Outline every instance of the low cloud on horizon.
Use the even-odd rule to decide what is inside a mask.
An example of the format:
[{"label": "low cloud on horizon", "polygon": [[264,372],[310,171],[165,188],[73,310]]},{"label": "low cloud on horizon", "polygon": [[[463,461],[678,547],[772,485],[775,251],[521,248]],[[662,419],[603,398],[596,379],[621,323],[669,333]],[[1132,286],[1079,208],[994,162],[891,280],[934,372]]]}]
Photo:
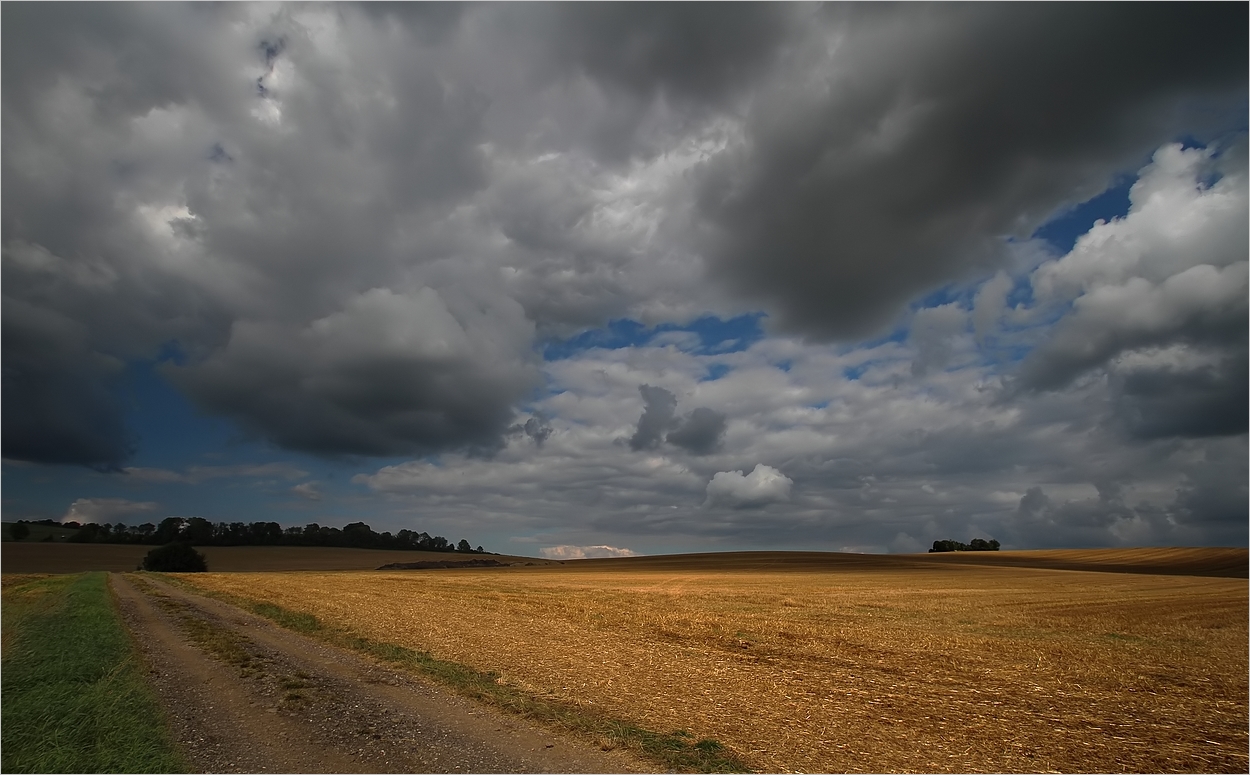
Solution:
[{"label": "low cloud on horizon", "polygon": [[604,545],[590,546],[579,546],[559,545],[561,546],[546,547],[540,550],[542,556],[548,559],[561,560],[600,558],[627,557],[638,556],[632,550],[625,548],[618,548]]}]

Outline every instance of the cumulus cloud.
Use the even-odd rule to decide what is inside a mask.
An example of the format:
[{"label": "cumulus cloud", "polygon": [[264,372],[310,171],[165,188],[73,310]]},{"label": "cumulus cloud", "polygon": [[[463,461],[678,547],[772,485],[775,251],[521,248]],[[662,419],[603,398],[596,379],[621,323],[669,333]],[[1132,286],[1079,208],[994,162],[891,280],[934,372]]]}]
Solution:
[{"label": "cumulus cloud", "polygon": [[1020,378],[1023,384],[1041,389],[1061,387],[1084,372],[1126,351],[1184,341],[1238,339],[1247,313],[1247,264],[1243,262],[1219,269],[1209,265],[1195,266],[1169,277],[1157,286],[1140,277],[1131,278],[1122,285],[1101,286],[1078,298],[1071,313],[1058,325],[1047,343],[1033,353],[1021,369]]},{"label": "cumulus cloud", "polygon": [[[1126,217],[1097,225],[1078,241],[1069,255],[1039,267],[1031,279],[1042,303],[1071,300],[1072,307],[1041,346],[1023,363],[1018,377],[1022,387],[1053,390],[1129,351],[1174,345],[1231,347],[1232,351],[1245,351],[1248,264],[1246,259],[1247,195],[1243,140],[1219,159],[1212,159],[1213,151],[1167,146],[1159,150],[1130,191],[1132,206]],[[1214,172],[1222,175],[1214,185],[1205,185],[1203,179]]]},{"label": "cumulus cloud", "polygon": [[1226,436],[1244,434],[1250,426],[1250,382],[1247,375],[1250,370],[1246,348],[1234,349],[1229,353],[1194,353],[1192,348],[1182,348],[1181,358],[1175,352],[1159,351],[1140,353],[1138,358],[1124,359],[1111,370],[1111,386],[1118,398],[1115,407],[1115,417],[1130,435],[1144,439],[1182,437]]},{"label": "cumulus cloud", "polygon": [[1015,389],[1060,391],[1087,373],[1104,373],[1114,397],[1113,424],[1137,439],[1245,434],[1248,426],[1246,362],[1247,278],[1250,273],[1245,244],[1248,206],[1244,138],[1217,154],[1217,149],[1183,149],[1177,144],[1161,148],[1130,190],[1131,209],[1125,217],[1095,225],[1065,256],[1042,264],[1032,275],[1037,310],[1069,307],[1020,366],[1014,381]]},{"label": "cumulus cloud", "polygon": [[565,545],[546,547],[540,550],[543,557],[556,560],[568,560],[593,558],[626,557],[636,556],[635,552],[627,548],[620,548],[604,545],[583,546]]},{"label": "cumulus cloud", "polygon": [[1001,259],[1004,235],[1026,236],[1052,213],[1102,190],[1115,172],[1202,120],[1192,113],[1194,93],[1225,96],[1244,91],[1245,77],[1229,67],[1247,50],[1245,41],[1230,33],[1221,51],[1208,36],[1216,24],[1240,25],[1243,13],[1158,8],[1134,17],[1132,25],[1111,8],[1000,5],[937,9],[920,6],[836,7],[827,12],[837,22],[819,32],[775,73],[789,88],[765,91],[752,103],[742,142],[711,160],[701,184],[699,210],[712,233],[710,250],[721,276],[742,293],[772,303],[782,323],[811,337],[832,338],[868,334],[895,316],[904,301],[925,288]]},{"label": "cumulus cloud", "polygon": [[91,523],[100,524],[139,518],[150,518],[151,513],[159,509],[160,503],[148,501],[134,501],[118,498],[79,498],[72,503],[61,519],[62,522],[77,522],[81,524]]},{"label": "cumulus cloud", "polygon": [[708,483],[706,490],[708,504],[724,504],[739,508],[763,506],[769,503],[789,500],[792,480],[773,467],[758,463],[750,474],[744,475],[741,470],[716,473]]}]

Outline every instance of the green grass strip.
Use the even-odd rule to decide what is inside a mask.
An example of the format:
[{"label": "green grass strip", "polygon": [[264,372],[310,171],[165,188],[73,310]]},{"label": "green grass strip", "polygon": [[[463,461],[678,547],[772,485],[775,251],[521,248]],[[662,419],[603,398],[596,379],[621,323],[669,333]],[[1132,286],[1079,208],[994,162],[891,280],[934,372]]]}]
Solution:
[{"label": "green grass strip", "polygon": [[171,743],[160,706],[146,683],[130,637],[117,613],[103,572],[40,579],[4,590],[3,604],[4,646],[0,688],[0,767],[4,772],[85,773],[137,772],[186,772],[186,765]]},{"label": "green grass strip", "polygon": [[175,577],[166,577],[191,592],[217,598],[258,614],[284,627],[410,670],[436,680],[461,694],[531,720],[597,739],[611,747],[626,748],[661,764],[672,771],[703,772],[752,772],[747,763],[714,739],[693,740],[687,732],[658,733],[566,701],[536,696],[520,688],[501,682],[497,674],[478,670],[456,662],[436,658],[427,652],[365,638],[348,630],[327,626],[310,614],[292,611],[273,604],[200,588]]}]

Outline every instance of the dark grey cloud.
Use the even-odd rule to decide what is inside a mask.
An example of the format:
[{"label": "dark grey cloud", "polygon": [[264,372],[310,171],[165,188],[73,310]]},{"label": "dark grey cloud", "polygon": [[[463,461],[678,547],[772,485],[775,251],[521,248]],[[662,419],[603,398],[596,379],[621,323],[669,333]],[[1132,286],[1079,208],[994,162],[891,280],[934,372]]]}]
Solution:
[{"label": "dark grey cloud", "polygon": [[547,418],[540,413],[536,413],[535,416],[528,418],[524,424],[513,425],[509,429],[509,435],[522,434],[533,440],[537,447],[541,448],[554,431]]},{"label": "dark grey cloud", "polygon": [[664,437],[667,442],[697,455],[711,454],[720,448],[727,426],[727,415],[705,407],[700,407],[676,421],[676,427]]},{"label": "dark grey cloud", "polygon": [[70,464],[117,470],[133,450],[135,441],[124,425],[124,406],[120,398],[121,363],[92,352],[85,345],[86,336],[80,327],[48,310],[35,309],[17,299],[6,299],[3,308],[4,379],[3,384],[3,457],[49,464]]},{"label": "dark grey cloud", "polygon": [[567,106],[557,106],[545,119],[559,118],[560,131],[603,162],[616,165],[666,152],[671,141],[748,94],[754,82],[766,72],[808,14],[797,6],[767,3],[732,3],[712,7],[697,3],[614,3],[558,4],[502,7],[492,21],[510,36],[530,40],[524,55],[534,70],[530,83],[536,89],[551,83],[563,91],[573,91],[588,83],[596,94],[587,96],[594,109],[566,114]]},{"label": "dark grey cloud", "polygon": [[1185,437],[1231,436],[1245,434],[1250,427],[1250,386],[1246,343],[1244,339],[1239,349],[1215,362],[1191,369],[1181,369],[1164,366],[1150,369],[1139,369],[1114,377],[1111,387],[1115,395],[1115,419],[1134,437],[1146,439],[1176,436]]},{"label": "dark grey cloud", "polygon": [[1022,388],[1051,390],[1063,387],[1082,374],[1127,351],[1173,344],[1220,344],[1244,347],[1247,316],[1246,267],[1244,263],[1218,269],[1210,265],[1199,265],[1171,277],[1156,287],[1138,277],[1121,287],[1098,289],[1077,300],[1077,308],[1057,325],[1048,340],[1032,352],[1020,367],[1017,377]]},{"label": "dark grey cloud", "polygon": [[754,77],[773,59],[786,36],[798,20],[793,8],[771,3],[733,3],[710,8],[701,3],[680,2],[642,5],[612,2],[591,4],[557,4],[546,9],[551,15],[549,33],[555,58],[573,65],[591,77],[650,100],[659,93],[670,99],[715,102],[750,85]]},{"label": "dark grey cloud", "polygon": [[[442,76],[439,60],[421,41],[392,37],[379,45],[377,27],[352,8],[68,6],[4,8],[4,187],[3,215],[5,450],[19,459],[118,466],[132,446],[110,380],[111,370],[134,359],[152,359],[166,343],[175,342],[189,361],[165,372],[195,403],[283,446],[325,454],[381,454],[498,446],[511,420],[513,403],[534,385],[531,324],[495,281],[481,281],[467,261],[434,267],[458,248],[416,238],[485,183],[480,124],[486,105],[468,84]],[[417,311],[367,304],[369,289],[442,287],[430,329],[412,333],[410,352],[395,352],[377,322],[430,323],[419,294],[397,295]],[[317,39],[318,27],[295,18],[304,12],[334,15],[337,38]],[[44,346],[51,318],[76,337],[72,345]],[[364,337],[351,355],[317,351],[336,338]],[[435,15],[441,41],[456,21]],[[42,317],[27,314],[22,302],[47,311]]]},{"label": "dark grey cloud", "polygon": [[835,6],[824,35],[840,33],[831,47],[819,33],[808,52],[772,73],[792,83],[759,93],[749,112],[743,141],[707,162],[698,203],[717,274],[746,296],[772,305],[777,323],[820,340],[872,333],[895,316],[907,298],[970,271],[983,271],[1002,258],[1003,236],[1026,236],[1049,215],[1102,190],[1115,173],[1133,170],[1160,144],[1185,131],[1199,135],[1236,128],[1244,119],[1247,10],[1239,5],[1064,5],[986,4],[945,6],[892,4],[885,7]]},{"label": "dark grey cloud", "polygon": [[673,393],[663,388],[644,384],[638,388],[644,402],[644,411],[640,417],[635,432],[628,442],[632,450],[656,449],[666,442],[696,455],[706,455],[719,450],[727,425],[727,415],[705,407],[698,407],[682,417],[676,414],[677,398]]},{"label": "dark grey cloud", "polygon": [[1247,457],[1245,443],[1235,445],[1225,445],[1223,449],[1209,450],[1200,464],[1192,466],[1178,490],[1176,499],[1169,511],[1174,518],[1183,523],[1210,526],[1222,525],[1244,531],[1247,512],[1249,506],[1246,475]]},{"label": "dark grey cloud", "polygon": [[677,404],[677,398],[673,393],[663,388],[644,384],[638,388],[644,402],[644,410],[639,419],[636,431],[629,440],[629,447],[635,451],[658,448],[672,424]]},{"label": "dark grey cloud", "polygon": [[286,447],[326,455],[401,455],[461,448],[488,450],[502,445],[513,415],[513,405],[539,383],[532,357],[523,348],[533,334],[517,304],[491,309],[491,299],[464,297],[455,288],[441,292],[425,287],[406,294],[376,288],[347,301],[342,310],[294,331],[272,323],[237,322],[227,346],[202,362],[183,367],[169,366],[164,372],[202,407],[236,418],[244,426]]}]

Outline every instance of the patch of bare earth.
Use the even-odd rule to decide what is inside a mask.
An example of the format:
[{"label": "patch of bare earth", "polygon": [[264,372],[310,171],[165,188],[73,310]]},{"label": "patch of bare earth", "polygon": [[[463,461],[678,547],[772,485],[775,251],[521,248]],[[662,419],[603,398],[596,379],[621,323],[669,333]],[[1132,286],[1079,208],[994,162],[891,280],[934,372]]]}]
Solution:
[{"label": "patch of bare earth", "polygon": [[173,735],[196,772],[645,772],[648,767],[621,751],[602,752],[586,741],[566,738],[442,690],[413,675],[383,667],[367,659],[309,639],[219,601],[193,595],[148,576],[109,576],[124,620],[134,634],[156,690],[169,714]]}]

